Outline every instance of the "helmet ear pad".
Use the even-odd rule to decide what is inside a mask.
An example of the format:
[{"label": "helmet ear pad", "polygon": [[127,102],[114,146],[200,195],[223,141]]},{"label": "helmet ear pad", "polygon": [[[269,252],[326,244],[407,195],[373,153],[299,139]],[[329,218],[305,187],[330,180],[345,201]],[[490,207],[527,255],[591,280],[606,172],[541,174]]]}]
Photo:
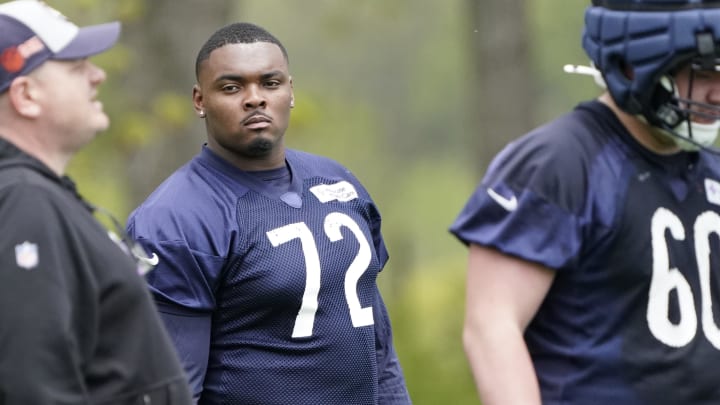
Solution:
[{"label": "helmet ear pad", "polygon": [[635,76],[634,68],[618,55],[613,55],[613,57],[608,58],[602,72],[603,76],[608,88],[616,103],[625,111],[631,114],[638,114],[642,113],[644,104],[631,89],[635,88],[634,83],[637,78]]}]

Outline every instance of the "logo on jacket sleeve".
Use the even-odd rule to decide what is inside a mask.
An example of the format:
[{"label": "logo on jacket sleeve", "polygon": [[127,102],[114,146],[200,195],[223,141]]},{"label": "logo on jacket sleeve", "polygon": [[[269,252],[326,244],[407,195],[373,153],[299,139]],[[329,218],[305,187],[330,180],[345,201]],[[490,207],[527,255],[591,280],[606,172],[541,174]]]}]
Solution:
[{"label": "logo on jacket sleeve", "polygon": [[346,181],[341,181],[332,185],[320,184],[309,189],[322,203],[327,203],[336,200],[340,202],[346,202],[358,198],[358,195],[356,190],[352,184]]},{"label": "logo on jacket sleeve", "polygon": [[16,263],[18,266],[27,270],[31,270],[37,266],[39,262],[38,247],[36,244],[26,241],[22,243],[15,246],[15,253]]}]

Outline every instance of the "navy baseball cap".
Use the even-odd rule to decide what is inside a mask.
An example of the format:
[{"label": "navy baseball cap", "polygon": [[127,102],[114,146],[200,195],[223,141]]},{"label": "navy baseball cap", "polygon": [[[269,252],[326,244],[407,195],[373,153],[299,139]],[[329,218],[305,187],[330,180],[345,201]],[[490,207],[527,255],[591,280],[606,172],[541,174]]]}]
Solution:
[{"label": "navy baseball cap", "polygon": [[5,92],[15,78],[27,74],[49,59],[60,60],[82,59],[105,51],[116,43],[120,33],[120,22],[113,22],[83,27],[76,26],[58,11],[38,0],[17,0],[0,4],[0,93]]}]

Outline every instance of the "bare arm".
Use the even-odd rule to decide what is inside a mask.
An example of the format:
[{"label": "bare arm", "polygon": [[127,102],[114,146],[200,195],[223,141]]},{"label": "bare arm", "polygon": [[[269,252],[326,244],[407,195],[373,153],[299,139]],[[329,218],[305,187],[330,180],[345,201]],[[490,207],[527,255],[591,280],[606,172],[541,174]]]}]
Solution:
[{"label": "bare arm", "polygon": [[472,370],[477,388],[484,405],[540,405],[541,401],[536,375],[523,336],[524,330],[535,314],[548,291],[554,278],[555,272],[541,265],[503,254],[493,249],[472,244],[470,248],[467,281],[466,311],[463,335],[464,348]]}]

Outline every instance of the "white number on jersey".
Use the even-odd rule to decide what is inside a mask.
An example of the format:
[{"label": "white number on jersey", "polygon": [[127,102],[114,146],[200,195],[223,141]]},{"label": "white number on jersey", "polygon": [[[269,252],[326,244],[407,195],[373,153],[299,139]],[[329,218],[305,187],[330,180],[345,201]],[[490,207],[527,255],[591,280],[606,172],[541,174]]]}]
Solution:
[{"label": "white number on jersey", "polygon": [[[318,250],[313,235],[305,223],[298,222],[268,231],[266,235],[274,247],[290,241],[296,238],[300,240],[306,264],[306,282],[301,305],[295,323],[292,334],[293,339],[312,336],[315,315],[318,308],[318,296],[321,280],[321,270]],[[354,259],[345,274],[344,287],[345,296],[353,326],[357,327],[366,326],[374,324],[372,306],[362,307],[357,292],[357,283],[369,266],[372,258],[370,245],[356,222],[350,217],[342,213],[334,212],[325,217],[324,230],[327,237],[333,242],[340,241],[342,237],[341,228],[345,227],[351,231],[359,243],[359,249]]]},{"label": "white number on jersey", "polygon": [[[682,347],[691,342],[697,333],[697,316],[692,288],[678,268],[670,268],[668,246],[665,236],[668,230],[673,239],[679,241],[685,240],[685,230],[679,218],[666,208],[658,208],[652,217],[651,228],[653,256],[653,267],[647,312],[647,320],[649,328],[654,337],[671,347]],[[710,238],[713,233],[720,237],[720,215],[710,210],[698,216],[693,227],[695,244],[695,251],[699,274],[701,301],[701,322],[703,333],[715,348],[720,349],[720,331],[714,321],[711,287],[710,250]],[[669,300],[671,291],[676,290],[680,320],[675,324],[668,318]]]}]

